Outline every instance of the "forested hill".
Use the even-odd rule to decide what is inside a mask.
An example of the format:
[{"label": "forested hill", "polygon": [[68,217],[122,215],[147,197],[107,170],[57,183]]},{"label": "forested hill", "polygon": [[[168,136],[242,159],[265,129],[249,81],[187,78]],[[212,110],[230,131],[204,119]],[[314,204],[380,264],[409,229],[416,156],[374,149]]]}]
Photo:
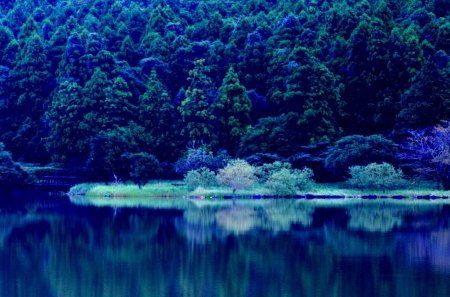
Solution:
[{"label": "forested hill", "polygon": [[175,161],[193,142],[207,145],[213,152],[225,148],[230,155],[243,157],[262,152],[287,156],[295,154],[300,146],[328,141],[333,142],[349,134],[383,134],[388,137],[400,137],[405,129],[430,126],[450,117],[450,2],[446,0],[423,1],[413,0],[328,0],[234,0],[193,1],[161,0],[1,0],[0,7],[0,139],[17,160],[37,162],[61,161],[94,162],[101,157],[109,165],[129,154],[151,153],[160,161]]}]

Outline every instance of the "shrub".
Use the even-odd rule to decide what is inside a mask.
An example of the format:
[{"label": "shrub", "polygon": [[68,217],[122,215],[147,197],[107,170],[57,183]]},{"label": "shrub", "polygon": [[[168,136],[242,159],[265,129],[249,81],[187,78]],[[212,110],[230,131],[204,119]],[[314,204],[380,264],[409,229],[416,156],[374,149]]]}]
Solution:
[{"label": "shrub", "polygon": [[267,181],[265,183],[265,187],[272,191],[273,193],[281,195],[293,195],[297,192],[296,177],[294,173],[290,170],[286,168],[283,168],[271,174]]},{"label": "shrub", "polygon": [[312,186],[313,182],[312,178],[313,176],[313,172],[310,168],[305,168],[301,170],[291,170],[288,168],[281,168],[281,169],[271,174],[265,184],[266,187],[276,194],[283,195],[294,195],[299,190],[304,190]]},{"label": "shrub", "polygon": [[286,169],[290,170],[291,168],[291,164],[287,162],[286,162],[274,161],[276,162],[265,164],[261,166],[256,167],[255,172],[256,176],[258,177],[259,181],[263,183],[267,181],[272,174],[281,170],[282,169]]},{"label": "shrub", "polygon": [[308,189],[312,187],[314,183],[313,176],[314,178],[314,173],[312,169],[306,167],[301,170],[295,170],[294,173],[296,177],[296,184],[299,190],[304,190]]},{"label": "shrub", "polygon": [[197,148],[190,148],[183,157],[180,158],[175,164],[175,171],[179,174],[185,175],[189,171],[203,168],[207,168],[213,171],[217,171],[218,169],[223,167],[229,161],[230,157],[226,151],[222,150],[220,151],[214,156],[212,152],[202,147]]},{"label": "shrub", "polygon": [[281,161],[283,158],[276,154],[266,153],[257,153],[255,154],[254,154],[244,158],[248,163],[254,166],[261,166],[267,163],[272,163],[276,161]]},{"label": "shrub", "polygon": [[396,150],[396,144],[380,135],[360,136],[362,135],[352,135],[343,138],[336,142],[335,146],[331,148],[325,160],[325,168],[332,173],[336,178],[341,179],[348,177],[348,167],[356,165],[367,165],[374,162],[380,163],[383,162],[392,162],[395,160]]},{"label": "shrub", "polygon": [[16,187],[22,186],[30,182],[30,178],[28,174],[16,163],[13,160],[10,152],[4,150],[4,145],[0,142],[0,189],[10,189]]},{"label": "shrub", "polygon": [[186,183],[189,189],[191,190],[195,189],[200,186],[203,187],[209,187],[217,185],[217,181],[214,172],[213,172],[207,168],[199,168],[201,169],[191,170],[185,175],[184,180]]},{"label": "shrub", "polygon": [[383,192],[387,189],[391,189],[400,188],[406,185],[406,181],[404,179],[403,173],[400,169],[396,170],[391,164],[383,162],[382,164],[372,163],[366,166],[353,166],[349,168],[350,173],[351,177],[348,181],[350,185],[362,190],[367,189],[379,189],[383,190]]},{"label": "shrub", "polygon": [[232,160],[223,168],[219,170],[217,177],[218,183],[228,186],[232,188],[233,192],[250,187],[256,183],[257,179],[255,175],[255,168],[249,164],[245,161],[240,159]]}]

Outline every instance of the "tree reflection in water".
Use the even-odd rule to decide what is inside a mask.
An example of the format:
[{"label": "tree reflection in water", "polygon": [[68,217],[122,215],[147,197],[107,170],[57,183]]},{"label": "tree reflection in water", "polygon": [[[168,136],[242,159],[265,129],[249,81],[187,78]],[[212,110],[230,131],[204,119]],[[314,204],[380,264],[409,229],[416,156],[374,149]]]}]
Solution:
[{"label": "tree reflection in water", "polygon": [[112,209],[73,206],[61,208],[38,207],[26,213],[9,210],[0,212],[1,235],[0,254],[1,269],[0,296],[61,296],[68,297],[88,296],[351,296],[449,296],[450,288],[450,208],[441,206],[416,208],[371,205],[343,208],[313,207],[307,203],[292,201],[274,201],[258,204],[232,204],[219,207],[211,205],[202,207],[191,205],[182,210],[155,210],[139,208],[123,209],[115,213]]}]

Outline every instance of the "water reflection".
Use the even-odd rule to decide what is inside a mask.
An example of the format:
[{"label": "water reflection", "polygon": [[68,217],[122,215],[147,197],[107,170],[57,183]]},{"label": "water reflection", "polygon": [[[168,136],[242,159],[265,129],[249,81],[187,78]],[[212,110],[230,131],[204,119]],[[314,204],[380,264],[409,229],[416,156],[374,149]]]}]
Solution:
[{"label": "water reflection", "polygon": [[183,210],[120,209],[82,207],[71,205],[39,205],[19,210],[0,210],[0,296],[65,296],[266,296],[450,296],[450,209],[446,207],[361,206],[325,208],[292,201],[274,201],[257,205],[233,204],[220,207],[191,205]]}]

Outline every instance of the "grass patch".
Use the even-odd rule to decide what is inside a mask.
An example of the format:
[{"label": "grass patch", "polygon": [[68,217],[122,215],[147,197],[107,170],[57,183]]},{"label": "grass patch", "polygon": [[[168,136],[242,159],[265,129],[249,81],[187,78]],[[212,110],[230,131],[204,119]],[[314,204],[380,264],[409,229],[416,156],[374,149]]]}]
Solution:
[{"label": "grass patch", "polygon": [[[225,206],[238,203],[238,204],[261,205],[267,201],[274,200],[262,200],[250,199],[256,196],[263,196],[272,195],[269,190],[260,185],[234,193],[230,188],[217,186],[208,188],[199,187],[193,191],[189,191],[186,185],[177,181],[154,181],[140,188],[133,184],[115,184],[111,185],[87,183],[74,186],[69,193],[74,203],[102,206],[131,207],[135,206],[142,207],[181,209],[189,205],[193,205],[197,207],[208,206]],[[345,184],[315,184],[310,190],[296,194],[305,195],[309,198],[323,198],[321,199],[301,199],[296,201],[310,206],[337,207],[356,206],[362,203],[369,205],[383,204],[416,205],[450,204],[450,199],[425,200],[416,198],[446,198],[450,197],[450,191],[435,190],[428,187],[411,187],[406,189],[383,191],[376,190],[372,191],[362,191],[355,189],[344,188]],[[381,198],[376,200],[358,199],[366,196]],[[233,196],[241,199],[224,200],[228,196]],[[327,197],[344,199],[322,199]]]},{"label": "grass patch", "polygon": [[179,197],[184,195],[188,192],[186,186],[174,185],[174,182],[170,181],[153,181],[140,188],[136,185],[132,184],[113,184],[109,185],[101,184],[95,184],[87,183],[74,186],[70,191],[69,194],[82,195],[89,197],[115,198],[144,197]]},{"label": "grass patch", "polygon": [[144,207],[156,209],[184,209],[191,204],[190,200],[180,198],[144,197],[133,197],[124,199],[103,198],[99,196],[95,197],[72,196],[71,199],[72,202],[79,205],[87,205],[101,207],[124,207],[129,208],[140,207]]},{"label": "grass patch", "polygon": [[349,189],[345,183],[336,183],[332,184],[315,184],[313,188],[306,192],[312,195],[319,196],[333,196],[354,197],[371,196],[386,197],[403,196],[409,198],[414,198],[420,196],[450,197],[450,191],[438,190],[430,187],[424,186],[411,186],[407,188],[395,190],[388,190],[384,191],[380,190],[368,190],[362,191],[358,189],[350,188]]}]

